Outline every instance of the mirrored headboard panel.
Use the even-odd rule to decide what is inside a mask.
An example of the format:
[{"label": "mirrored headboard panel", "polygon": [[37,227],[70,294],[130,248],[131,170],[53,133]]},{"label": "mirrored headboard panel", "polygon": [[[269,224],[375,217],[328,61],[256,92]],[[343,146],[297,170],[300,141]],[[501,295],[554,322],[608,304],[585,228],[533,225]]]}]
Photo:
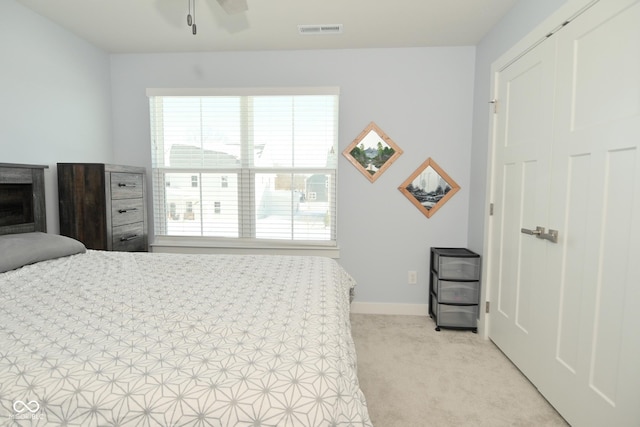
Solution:
[{"label": "mirrored headboard panel", "polygon": [[44,181],[44,169],[49,167],[45,165],[29,165],[0,163],[0,235],[38,231],[46,232],[46,215]]}]

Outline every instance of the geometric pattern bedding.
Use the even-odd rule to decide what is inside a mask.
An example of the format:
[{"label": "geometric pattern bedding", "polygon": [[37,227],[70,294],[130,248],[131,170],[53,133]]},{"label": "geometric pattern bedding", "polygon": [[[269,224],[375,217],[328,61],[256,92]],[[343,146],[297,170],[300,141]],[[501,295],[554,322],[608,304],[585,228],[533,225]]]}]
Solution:
[{"label": "geometric pattern bedding", "polygon": [[371,426],[365,400],[357,382],[355,351],[350,331],[349,296],[355,282],[333,259],[318,257],[231,255],[191,255],[88,251],[82,254],[46,261],[0,274],[0,425],[41,426],[55,425],[82,426]]}]

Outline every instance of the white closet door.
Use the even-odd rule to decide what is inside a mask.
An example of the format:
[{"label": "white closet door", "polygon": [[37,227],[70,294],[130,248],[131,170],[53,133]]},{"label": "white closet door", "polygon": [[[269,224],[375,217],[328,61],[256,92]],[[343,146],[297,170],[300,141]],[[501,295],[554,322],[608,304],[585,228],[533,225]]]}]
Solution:
[{"label": "white closet door", "polygon": [[541,333],[538,320],[543,302],[538,288],[546,283],[540,280],[546,256],[546,243],[532,236],[521,233],[521,228],[531,229],[546,225],[550,180],[550,155],[552,136],[554,86],[555,47],[553,42],[547,42],[537,47],[499,74],[497,85],[497,100],[495,120],[494,167],[493,199],[494,207],[493,230],[490,258],[491,262],[491,312],[490,337],[532,381],[538,376],[539,362],[535,354],[541,339]]},{"label": "white closet door", "polygon": [[602,0],[558,33],[557,89],[552,172],[548,227],[560,230],[562,245],[548,245],[548,268],[551,275],[551,287],[546,287],[548,303],[542,311],[554,313],[544,320],[548,339],[544,347],[550,350],[540,389],[573,426],[640,426],[640,2],[625,0]]},{"label": "white closet door", "polygon": [[[493,194],[495,211],[489,255],[492,310],[489,336],[573,426],[640,426],[640,2],[629,0],[602,0],[563,29],[498,74],[496,84],[499,109],[495,121]],[[538,226],[559,231],[558,243],[521,233],[521,228],[532,229]]]},{"label": "white closet door", "polygon": [[[601,0],[549,39],[498,74],[496,84],[499,105],[496,119],[492,192],[495,208],[489,254],[490,299],[492,303],[489,335],[572,426],[640,426],[640,3],[636,0]],[[560,231],[557,244],[518,232],[538,226]]]}]

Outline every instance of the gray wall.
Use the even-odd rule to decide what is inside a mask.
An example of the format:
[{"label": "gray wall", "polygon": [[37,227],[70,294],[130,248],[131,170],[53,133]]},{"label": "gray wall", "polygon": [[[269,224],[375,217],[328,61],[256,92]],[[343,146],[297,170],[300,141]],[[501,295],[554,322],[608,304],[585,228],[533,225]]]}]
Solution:
[{"label": "gray wall", "polygon": [[56,233],[59,229],[58,220],[56,162],[71,161],[103,162],[112,160],[111,132],[109,58],[107,54],[20,5],[13,0],[1,0],[0,8],[0,162],[50,165],[45,172],[47,219],[48,231]]},{"label": "gray wall", "polygon": [[[430,246],[465,246],[467,237],[471,120],[473,89],[474,47],[426,48],[177,54],[113,55],[112,60],[114,151],[117,162],[150,166],[148,101],[145,94],[146,87],[340,86],[340,151],[347,147],[372,120],[404,150],[403,154],[373,185],[341,155],[339,164],[338,239],[341,250],[340,262],[359,282],[355,301],[427,304],[428,272],[428,250]],[[396,188],[428,157],[432,157],[462,188],[448,203],[429,219],[417,210]],[[418,285],[407,285],[408,270],[418,271]]]},{"label": "gray wall", "polygon": [[[504,20],[476,47],[268,52],[240,52],[158,55],[109,55],[11,0],[0,1],[0,130],[0,162],[47,164],[47,202],[49,231],[58,231],[55,162],[113,162],[150,166],[148,106],[145,91],[147,87],[303,86],[334,85],[341,87],[340,148],[344,149],[370,121],[375,121],[405,152],[373,185],[341,156],[339,183],[339,240],[342,263],[359,282],[357,301],[427,304],[428,247],[433,246],[468,246],[481,252],[483,240],[483,210],[485,205],[488,128],[489,71],[491,63],[566,0],[520,0]],[[429,220],[421,214],[396,188],[430,155],[463,188]],[[407,270],[418,271],[418,285],[407,285]]]}]

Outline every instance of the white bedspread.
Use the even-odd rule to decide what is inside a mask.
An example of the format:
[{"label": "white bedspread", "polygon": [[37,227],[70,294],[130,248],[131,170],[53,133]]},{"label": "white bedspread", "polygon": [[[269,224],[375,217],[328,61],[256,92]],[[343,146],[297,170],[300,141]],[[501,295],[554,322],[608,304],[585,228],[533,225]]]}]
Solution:
[{"label": "white bedspread", "polygon": [[0,274],[0,425],[164,426],[370,426],[365,399],[357,383],[355,350],[350,332],[349,311],[349,290],[355,285],[351,277],[332,259],[315,257],[150,254],[89,251],[82,254],[39,263]]}]

